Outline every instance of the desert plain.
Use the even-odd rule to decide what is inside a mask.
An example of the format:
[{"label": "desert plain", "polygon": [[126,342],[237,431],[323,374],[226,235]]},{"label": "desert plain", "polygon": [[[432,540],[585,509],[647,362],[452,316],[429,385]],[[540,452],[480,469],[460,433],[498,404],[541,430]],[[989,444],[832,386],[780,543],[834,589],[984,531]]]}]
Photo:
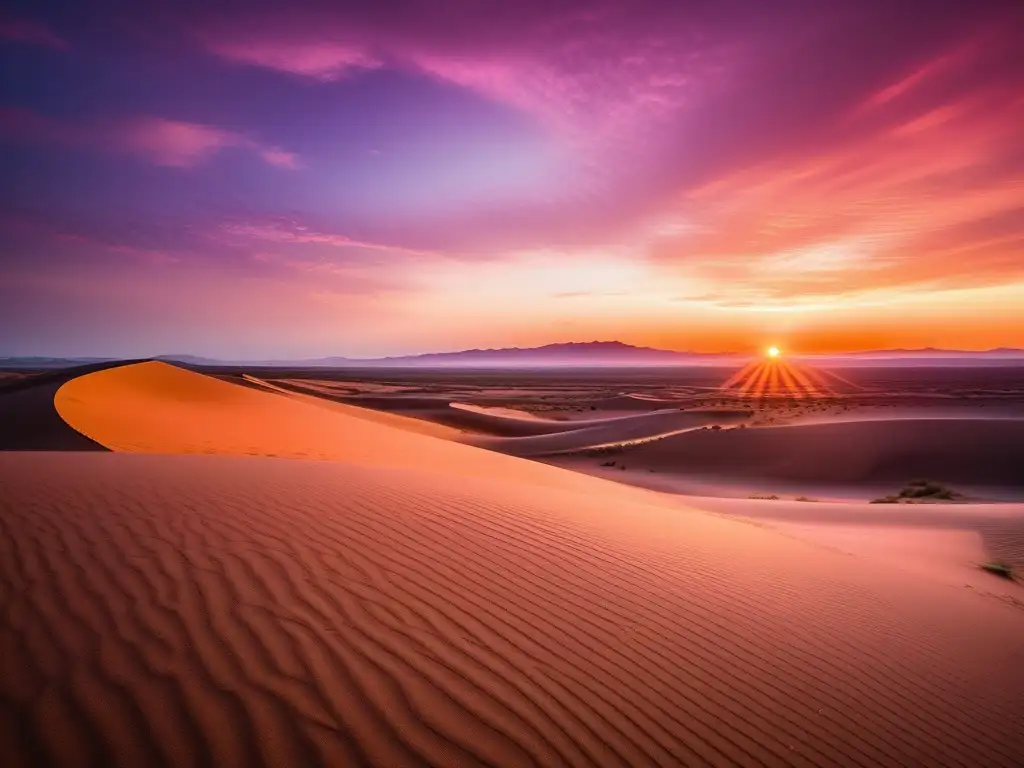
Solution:
[{"label": "desert plain", "polygon": [[773,362],[734,372],[714,367],[629,370],[372,370],[188,368],[153,360],[55,371],[13,371],[0,378],[0,713],[0,748],[6,765],[458,765],[1024,766],[1024,390],[1024,369],[1011,367],[817,370]]}]

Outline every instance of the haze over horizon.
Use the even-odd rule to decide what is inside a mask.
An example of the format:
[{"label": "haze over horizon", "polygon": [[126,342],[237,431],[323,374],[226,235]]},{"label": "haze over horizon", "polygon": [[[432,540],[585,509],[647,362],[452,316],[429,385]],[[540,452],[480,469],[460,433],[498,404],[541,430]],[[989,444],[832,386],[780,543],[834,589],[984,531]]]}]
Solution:
[{"label": "haze over horizon", "polygon": [[144,4],[100,1],[87,10],[68,2],[14,2],[0,19],[0,170],[0,325],[6,329],[0,355],[141,357],[162,351],[228,359],[370,357],[614,338],[633,345],[700,352],[755,352],[773,344],[803,354],[932,347],[971,350],[1024,346],[1024,4],[1004,1],[901,4],[866,2],[528,2],[507,4],[405,2],[398,4],[252,2],[231,10],[196,2]]}]

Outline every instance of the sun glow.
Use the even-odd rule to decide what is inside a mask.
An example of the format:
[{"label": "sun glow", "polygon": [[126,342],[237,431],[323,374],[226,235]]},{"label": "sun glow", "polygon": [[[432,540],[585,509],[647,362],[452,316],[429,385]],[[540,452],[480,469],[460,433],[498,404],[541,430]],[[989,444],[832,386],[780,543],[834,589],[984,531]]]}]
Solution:
[{"label": "sun glow", "polygon": [[772,346],[767,349],[767,356],[770,358],[777,358],[781,353],[780,348]]}]

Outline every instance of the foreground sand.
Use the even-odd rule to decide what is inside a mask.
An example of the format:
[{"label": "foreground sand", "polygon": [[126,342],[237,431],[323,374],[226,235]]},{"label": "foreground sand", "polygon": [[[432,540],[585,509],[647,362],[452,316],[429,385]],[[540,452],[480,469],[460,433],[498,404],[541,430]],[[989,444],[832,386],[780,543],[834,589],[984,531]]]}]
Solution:
[{"label": "foreground sand", "polygon": [[0,749],[5,765],[790,765],[1019,766],[1024,763],[1024,614],[1019,602],[929,576],[927,563],[913,567],[798,538],[760,523],[687,507],[670,497],[408,431],[342,405],[328,408],[283,394],[240,387],[156,362],[85,375],[60,387],[55,407],[72,425],[115,453],[0,452],[0,590],[6,614],[0,629]]},{"label": "foreground sand", "polygon": [[463,482],[457,491],[435,474],[329,463],[223,457],[8,453],[0,456],[0,581],[5,599],[0,686],[5,764],[434,765],[1019,765],[1024,752],[1024,667],[1021,660],[1024,611],[963,589],[941,586],[732,520],[530,486],[512,478]]}]

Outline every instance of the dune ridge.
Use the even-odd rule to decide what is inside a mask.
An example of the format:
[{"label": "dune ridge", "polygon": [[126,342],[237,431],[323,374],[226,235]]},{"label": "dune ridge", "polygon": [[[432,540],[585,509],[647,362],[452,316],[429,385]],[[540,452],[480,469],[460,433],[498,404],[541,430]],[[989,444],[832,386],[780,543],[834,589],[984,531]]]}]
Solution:
[{"label": "dune ridge", "polygon": [[517,456],[548,456],[563,453],[572,453],[595,448],[619,445],[634,441],[655,440],[708,426],[737,424],[753,416],[750,411],[702,409],[683,411],[671,409],[614,418],[559,422],[567,428],[530,435],[502,437],[474,436],[463,438],[469,444]]},{"label": "dune ridge", "polygon": [[[1018,765],[1024,750],[1024,668],[1018,663],[1024,612],[972,593],[905,578],[738,521],[619,501],[521,484],[519,478],[467,480],[457,491],[433,473],[342,464],[225,457],[11,453],[1,456],[0,582],[7,597],[0,703],[12,726],[0,732],[8,764],[339,765]],[[46,483],[58,460],[65,477],[60,485]]]}]

